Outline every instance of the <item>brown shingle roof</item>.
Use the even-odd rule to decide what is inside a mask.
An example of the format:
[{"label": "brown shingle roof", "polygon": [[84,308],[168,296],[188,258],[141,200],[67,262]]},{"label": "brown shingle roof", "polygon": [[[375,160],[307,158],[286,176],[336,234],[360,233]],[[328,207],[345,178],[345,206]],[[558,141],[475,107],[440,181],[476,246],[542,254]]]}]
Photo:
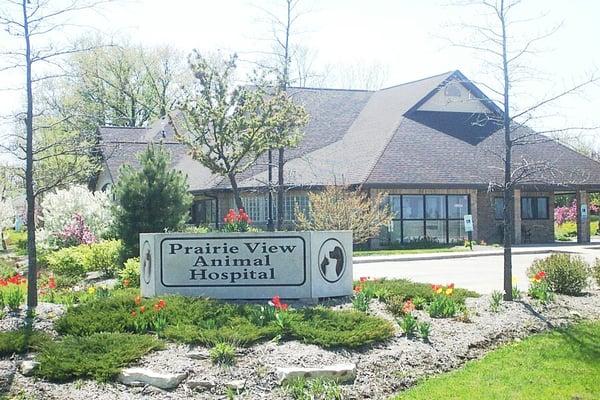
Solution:
[{"label": "brown shingle roof", "polygon": [[[455,71],[376,91],[363,91],[297,88],[289,89],[295,100],[304,105],[310,116],[303,140],[297,148],[286,150],[286,184],[293,186],[317,186],[335,184],[399,185],[408,186],[460,186],[465,187],[484,186],[502,180],[502,163],[496,155],[503,152],[502,132],[491,125],[474,126],[472,120],[478,116],[461,113],[425,112],[417,110],[418,106],[451,79],[460,82],[479,97],[483,94],[459,72]],[[149,128],[101,128],[103,152],[108,155],[107,164],[114,177],[120,165],[127,163],[137,165],[134,155],[150,141],[163,140],[173,155],[173,166],[188,174],[192,191],[229,188],[228,180],[215,175],[190,158],[185,147],[174,140],[172,128],[163,118]],[[556,142],[540,136],[539,144],[515,147],[515,164],[522,160],[552,164],[552,168],[528,178],[527,183],[559,186],[576,182],[582,185],[600,187],[600,164]],[[266,154],[251,168],[238,176],[238,185],[242,188],[265,187],[267,177]],[[485,97],[484,101],[491,111],[498,113],[499,109]]]}]

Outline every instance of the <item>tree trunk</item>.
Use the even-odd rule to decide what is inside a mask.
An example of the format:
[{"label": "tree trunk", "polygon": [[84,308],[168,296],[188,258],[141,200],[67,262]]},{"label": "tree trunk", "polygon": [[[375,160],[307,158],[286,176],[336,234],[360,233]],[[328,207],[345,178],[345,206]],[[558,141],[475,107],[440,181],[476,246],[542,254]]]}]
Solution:
[{"label": "tree trunk", "polygon": [[228,174],[228,177],[230,181],[235,202],[236,208],[239,210],[244,208],[241,198],[239,188],[238,188],[235,174]]},{"label": "tree trunk", "polygon": [[33,310],[37,305],[37,283],[36,254],[35,231],[36,227],[35,216],[35,201],[33,177],[33,110],[32,77],[31,48],[30,42],[28,14],[27,11],[27,0],[22,0],[23,20],[25,47],[27,105],[26,126],[26,168],[25,177],[27,212],[27,235],[28,271],[27,306],[28,310]]},{"label": "tree trunk", "polygon": [[501,0],[501,13],[500,17],[502,28],[503,64],[504,92],[504,110],[503,121],[505,148],[504,173],[504,207],[503,207],[504,231],[504,299],[512,302],[512,241],[514,229],[514,188],[512,180],[512,145],[509,100],[510,81],[509,78],[507,44],[507,39],[504,0]]},{"label": "tree trunk", "polygon": [[282,230],[284,221],[284,202],[285,198],[284,179],[284,148],[278,148],[278,174],[277,197],[277,230]]}]

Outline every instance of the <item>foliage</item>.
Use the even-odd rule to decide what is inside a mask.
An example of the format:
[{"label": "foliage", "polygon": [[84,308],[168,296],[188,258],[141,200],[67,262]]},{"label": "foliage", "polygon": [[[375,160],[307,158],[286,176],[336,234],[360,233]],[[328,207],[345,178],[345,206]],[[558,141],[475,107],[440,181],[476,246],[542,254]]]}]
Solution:
[{"label": "foliage", "polygon": [[431,328],[431,324],[427,322],[422,321],[422,322],[417,323],[417,331],[419,335],[424,341],[428,341],[429,339]]},{"label": "foliage", "polygon": [[14,354],[20,354],[39,349],[42,344],[50,340],[49,336],[43,332],[25,328],[14,331],[8,331],[0,332],[0,357],[10,356]]},{"label": "foliage", "polygon": [[151,351],[164,348],[162,342],[152,336],[117,333],[99,333],[89,336],[82,337],[72,336],[67,336],[56,342],[48,342],[43,345],[37,359],[41,363],[35,374],[45,379],[56,382],[62,382],[77,379],[93,378],[99,381],[105,382],[116,376],[124,366],[139,359],[145,354]]},{"label": "foliage", "polygon": [[286,391],[292,399],[297,400],[340,400],[343,398],[339,384],[334,380],[318,377],[313,379],[299,378],[293,379],[286,383],[285,388]]},{"label": "foliage", "polygon": [[217,343],[214,347],[209,350],[209,355],[211,360],[213,364],[230,366],[234,364],[236,356],[236,351],[235,347],[228,343],[220,342],[222,343]]},{"label": "foliage", "polygon": [[503,293],[495,290],[491,293],[490,306],[490,310],[494,313],[495,313],[499,312],[501,304],[502,304],[503,297]]},{"label": "foliage", "polygon": [[439,285],[432,285],[431,287],[434,294],[433,300],[429,303],[428,311],[431,318],[447,318],[455,316],[459,310],[459,305],[453,296],[454,292],[454,284],[450,284],[446,287]]},{"label": "foliage", "polygon": [[124,165],[120,171],[120,178],[115,187],[115,193],[118,203],[114,210],[116,235],[122,240],[124,247],[124,258],[139,256],[139,233],[162,232],[166,230],[173,230],[183,225],[188,216],[192,199],[188,192],[187,178],[181,172],[170,168],[170,157],[168,151],[161,146],[150,144],[146,150],[139,155],[141,169],[135,169],[129,165]]},{"label": "foliage", "polygon": [[46,194],[41,202],[42,218],[44,230],[49,234],[51,238],[56,235],[74,222],[75,215],[79,215],[82,221],[95,238],[100,238],[109,231],[112,221],[112,215],[110,211],[111,205],[111,201],[108,194],[100,192],[93,193],[83,186],[74,185],[67,189],[59,189],[54,192]]},{"label": "foliage", "polygon": [[300,318],[293,323],[292,330],[292,337],[298,338],[307,343],[316,344],[325,348],[338,347],[355,348],[386,340],[394,336],[394,328],[390,323],[379,318],[354,311],[335,311],[318,308],[308,308],[296,311]]},{"label": "foliage", "polygon": [[[280,308],[223,303],[212,300],[197,298],[192,299],[180,296],[166,296],[164,312],[165,325],[160,332],[160,336],[180,342],[193,344],[214,345],[221,342],[232,343],[242,346],[249,345],[261,340],[270,339],[278,337],[294,339],[327,347],[357,347],[385,340],[393,336],[394,330],[389,322],[362,313],[351,311],[335,311],[318,308],[314,309],[293,310]],[[85,336],[100,332],[130,332],[145,333],[153,330],[150,322],[155,311],[156,300],[138,298],[133,290],[116,290],[111,297],[104,299],[93,299],[78,306],[69,308],[65,314],[55,322],[55,329],[62,335]],[[284,316],[285,320],[277,321],[277,314]],[[144,307],[143,314],[140,307]]]},{"label": "foliage", "polygon": [[394,398],[396,400],[424,400],[448,398],[455,400],[490,399],[512,399],[529,400],[552,399],[600,399],[600,386],[596,383],[600,374],[600,322],[588,322],[566,328],[529,337],[520,342],[504,346],[488,354],[479,360],[468,362],[464,367],[452,372],[438,375],[425,380]]},{"label": "foliage", "polygon": [[177,139],[189,147],[193,158],[214,173],[229,178],[238,209],[243,208],[235,176],[249,168],[267,149],[295,146],[301,138],[301,129],[309,120],[302,106],[297,104],[275,85],[260,78],[251,79],[252,85],[234,85],[234,76],[237,66],[237,56],[233,55],[227,60],[211,60],[196,52],[189,57],[190,67],[196,80],[186,92],[180,104],[180,114],[171,116]]},{"label": "foliage", "polygon": [[172,109],[178,96],[179,88],[189,81],[183,55],[170,47],[144,47],[125,42],[110,44],[94,39],[84,39],[80,45],[93,50],[75,53],[68,58],[65,67],[69,73],[65,78],[56,81],[52,99],[63,116],[71,116],[69,122],[80,131],[94,133],[98,125],[139,127],[160,117],[164,117],[168,111]]},{"label": "foliage", "polygon": [[544,271],[538,271],[531,279],[528,294],[533,298],[539,300],[543,305],[553,300],[553,294],[551,291],[550,284]]},{"label": "foliage", "polygon": [[590,267],[582,257],[569,254],[560,253],[558,254],[553,254],[543,259],[536,259],[528,269],[528,275],[531,277],[541,271],[545,272],[547,281],[551,290],[557,293],[569,295],[580,295],[587,286],[590,273]]},{"label": "foliage", "polygon": [[415,309],[419,310],[423,310],[426,306],[427,304],[427,300],[424,298],[420,296],[416,296],[413,300],[413,303],[415,307]]},{"label": "foliage", "polygon": [[418,325],[416,317],[414,316],[410,313],[406,313],[399,321],[399,325],[403,332],[407,337],[411,337],[415,335]]},{"label": "foliage", "polygon": [[122,243],[118,240],[106,240],[98,243],[95,243],[89,246],[89,251],[84,253],[84,266],[86,271],[101,271],[106,276],[112,277],[121,269],[120,256],[122,249]]},{"label": "foliage", "polygon": [[2,199],[0,202],[0,228],[3,232],[7,228],[14,226],[15,219],[16,215],[16,212],[11,201],[7,199]]},{"label": "foliage", "polygon": [[129,259],[125,261],[124,266],[118,273],[120,282],[123,287],[127,287],[140,288],[140,261],[139,257],[135,257]]},{"label": "foliage", "polygon": [[55,233],[56,242],[55,243],[59,248],[66,247],[75,246],[83,244],[90,244],[94,243],[98,240],[86,224],[83,217],[80,213],[76,213],[73,217],[69,224],[68,224],[60,231]]},{"label": "foliage", "polygon": [[70,278],[83,278],[88,270],[86,267],[86,259],[90,250],[90,246],[86,245],[79,245],[81,246],[68,247],[52,252],[45,257],[48,265],[48,269],[58,275]]},{"label": "foliage", "polygon": [[1,260],[0,258],[0,279],[7,279],[17,274],[17,270],[16,265],[12,263],[7,260],[2,258]]},{"label": "foliage", "polygon": [[309,193],[309,208],[307,214],[296,212],[296,225],[299,230],[353,230],[353,243],[363,243],[379,234],[382,226],[388,225],[392,218],[392,213],[384,198],[383,193],[379,193],[371,196],[365,192],[344,187],[331,185],[322,191]]},{"label": "foliage", "polygon": [[596,282],[597,285],[600,286],[600,259],[598,258],[596,258],[593,265],[592,266],[592,276]]},{"label": "foliage", "polygon": [[[396,316],[403,316],[402,310],[406,301],[412,298],[415,309],[417,306],[417,302],[422,305],[433,301],[436,294],[431,285],[424,283],[417,283],[402,279],[383,279],[379,280],[367,280],[362,284],[366,289],[372,291],[376,297],[385,303],[388,310]],[[452,297],[457,304],[463,304],[466,297],[478,297],[479,295],[475,292],[459,288],[453,288],[452,293]]]},{"label": "foliage", "polygon": [[0,277],[0,310],[1,312],[5,305],[12,311],[17,311],[23,303],[25,299],[25,293],[27,285],[26,279],[21,274],[15,274],[5,279]]},{"label": "foliage", "polygon": [[27,231],[23,231],[7,230],[7,244],[16,254],[21,255],[27,255]]},{"label": "foliage", "polygon": [[222,228],[224,232],[247,232],[252,222],[250,219],[248,214],[242,208],[237,212],[231,208],[224,218],[224,224]]},{"label": "foliage", "polygon": [[369,308],[369,304],[372,297],[371,291],[366,290],[362,290],[365,288],[361,285],[356,285],[353,290],[354,294],[352,300],[352,304],[354,309],[361,312],[367,312]]},{"label": "foliage", "polygon": [[[577,210],[578,208],[576,199],[574,199],[569,206],[561,206],[555,207],[554,212],[554,217],[556,224],[561,225],[567,222],[576,222],[577,218]],[[589,212],[596,214],[600,211],[600,207],[594,204],[589,204]]]}]

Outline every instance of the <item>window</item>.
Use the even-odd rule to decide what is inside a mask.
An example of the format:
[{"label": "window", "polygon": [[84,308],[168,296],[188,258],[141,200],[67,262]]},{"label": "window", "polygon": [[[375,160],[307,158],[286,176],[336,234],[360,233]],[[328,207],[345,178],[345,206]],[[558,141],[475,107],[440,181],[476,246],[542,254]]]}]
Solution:
[{"label": "window", "polygon": [[548,197],[521,197],[521,219],[548,219],[549,215],[548,202],[549,202]]},{"label": "window", "polygon": [[402,198],[402,219],[423,219],[423,195],[403,195]]},{"label": "window", "polygon": [[215,224],[216,212],[216,201],[213,199],[202,199],[194,202],[193,207],[192,221],[194,224],[205,225]]},{"label": "window", "polygon": [[469,213],[469,195],[388,195],[388,201],[394,216],[388,230],[388,238],[390,242],[406,243],[411,241],[427,239],[444,243],[460,241],[465,237],[463,216]]},{"label": "window", "polygon": [[495,197],[494,200],[493,204],[494,208],[494,215],[496,220],[503,220],[504,216],[503,213],[504,201],[502,197]]},{"label": "window", "polygon": [[[242,197],[244,208],[253,222],[259,224],[266,224],[268,221],[268,194],[264,194],[250,195]],[[286,194],[284,198],[284,205],[283,209],[285,221],[295,221],[295,209],[297,205],[305,214],[308,210],[309,201],[307,195],[296,195]],[[275,222],[277,218],[277,198],[275,194],[273,194],[273,208],[272,217]],[[232,206],[229,208],[236,208],[232,199]]]}]

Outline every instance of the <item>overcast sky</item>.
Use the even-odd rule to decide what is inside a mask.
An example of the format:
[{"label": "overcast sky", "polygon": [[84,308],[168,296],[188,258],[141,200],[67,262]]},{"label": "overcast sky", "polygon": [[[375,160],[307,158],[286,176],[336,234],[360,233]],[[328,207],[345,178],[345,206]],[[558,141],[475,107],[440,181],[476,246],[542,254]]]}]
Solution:
[{"label": "overcast sky", "polygon": [[[485,73],[481,60],[469,51],[450,46],[445,37],[463,41],[466,35],[453,25],[463,22],[474,23],[481,20],[471,7],[446,6],[452,0],[306,0],[302,6],[308,13],[301,17],[298,28],[303,32],[292,39],[309,48],[315,55],[314,69],[318,71],[328,66],[341,71],[357,65],[380,65],[386,73],[385,87],[459,68],[470,79],[493,85],[491,76]],[[140,0],[116,3],[104,9],[102,15],[82,15],[76,23],[94,26],[103,33],[128,37],[131,41],[149,45],[171,45],[187,52],[194,48],[204,51],[220,50],[240,53],[242,58],[255,56],[257,51],[268,50],[269,42],[259,39],[269,37],[269,26],[260,20],[263,15],[256,5],[275,10],[276,0]],[[562,26],[551,38],[544,41],[539,54],[526,60],[528,65],[536,70],[535,78],[516,88],[518,106],[523,106],[557,92],[600,68],[600,23],[600,2],[589,0],[524,0],[520,12],[526,18],[547,14],[545,18],[520,25],[517,35],[543,32],[562,21]],[[545,112],[552,118],[536,122],[536,127],[572,126],[600,124],[600,86],[595,85],[580,95],[567,98]],[[0,114],[6,114],[20,107],[22,94],[0,89]],[[21,75],[0,72],[0,88],[20,86],[22,80]],[[0,47],[8,46],[6,37],[0,37]]]}]

